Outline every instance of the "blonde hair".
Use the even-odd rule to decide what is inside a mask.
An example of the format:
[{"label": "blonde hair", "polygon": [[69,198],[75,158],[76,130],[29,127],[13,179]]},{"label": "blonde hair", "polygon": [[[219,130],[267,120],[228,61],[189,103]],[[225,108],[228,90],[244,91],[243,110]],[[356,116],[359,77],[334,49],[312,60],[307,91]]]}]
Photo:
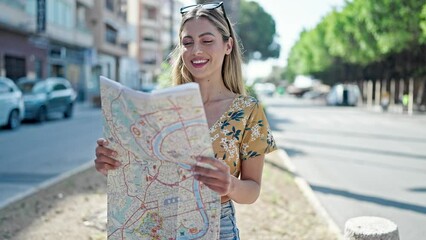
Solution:
[{"label": "blonde hair", "polygon": [[[181,39],[181,32],[182,34],[184,24],[188,21],[194,19],[204,18],[214,25],[222,35],[223,42],[229,41],[229,38],[233,38],[233,47],[231,53],[225,56],[222,67],[222,76],[225,87],[232,92],[245,95],[246,94],[242,77],[242,61],[241,48],[232,25],[228,26],[228,25],[223,13],[218,8],[209,10],[201,7],[198,7],[186,13],[182,17],[179,33],[179,39]],[[180,40],[173,52],[172,67],[172,79],[173,85],[178,85],[186,83],[193,82],[193,79],[191,74],[184,64],[181,54],[181,43]]]}]

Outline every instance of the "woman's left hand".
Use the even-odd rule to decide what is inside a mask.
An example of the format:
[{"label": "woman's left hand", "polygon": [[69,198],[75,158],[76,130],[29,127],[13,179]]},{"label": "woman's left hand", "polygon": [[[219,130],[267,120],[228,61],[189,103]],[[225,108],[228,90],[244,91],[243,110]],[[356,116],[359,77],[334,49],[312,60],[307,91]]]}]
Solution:
[{"label": "woman's left hand", "polygon": [[203,163],[208,164],[212,166],[212,168],[203,167],[197,164],[193,165],[192,169],[195,179],[201,182],[208,187],[222,196],[225,196],[232,192],[234,184],[233,183],[233,177],[230,173],[229,166],[225,164],[225,163],[214,158],[208,157],[200,156],[196,157],[197,163]]}]

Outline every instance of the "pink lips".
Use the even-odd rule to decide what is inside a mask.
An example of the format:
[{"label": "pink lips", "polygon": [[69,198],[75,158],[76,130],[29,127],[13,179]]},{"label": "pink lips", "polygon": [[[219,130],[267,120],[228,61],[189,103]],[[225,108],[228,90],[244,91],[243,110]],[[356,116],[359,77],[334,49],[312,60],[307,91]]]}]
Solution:
[{"label": "pink lips", "polygon": [[207,64],[209,60],[205,59],[195,59],[191,61],[192,65],[196,68],[200,68]]}]

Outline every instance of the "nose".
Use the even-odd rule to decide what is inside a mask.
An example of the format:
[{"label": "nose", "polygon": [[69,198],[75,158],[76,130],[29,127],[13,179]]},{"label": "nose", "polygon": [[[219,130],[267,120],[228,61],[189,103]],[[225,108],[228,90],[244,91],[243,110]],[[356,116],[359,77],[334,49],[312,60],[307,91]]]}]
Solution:
[{"label": "nose", "polygon": [[201,44],[195,43],[194,44],[193,49],[193,53],[194,55],[198,55],[202,53],[203,51],[202,52],[202,48]]}]

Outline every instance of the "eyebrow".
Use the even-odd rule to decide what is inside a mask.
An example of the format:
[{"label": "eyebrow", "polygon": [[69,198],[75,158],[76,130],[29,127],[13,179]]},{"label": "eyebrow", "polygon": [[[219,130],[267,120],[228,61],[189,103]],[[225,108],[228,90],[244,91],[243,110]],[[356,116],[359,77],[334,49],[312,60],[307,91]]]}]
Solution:
[{"label": "eyebrow", "polygon": [[[206,32],[201,34],[197,37],[202,37],[208,35],[214,36],[214,37],[216,36],[212,33],[210,32]],[[182,38],[194,38],[192,36],[188,35],[187,35]]]}]

